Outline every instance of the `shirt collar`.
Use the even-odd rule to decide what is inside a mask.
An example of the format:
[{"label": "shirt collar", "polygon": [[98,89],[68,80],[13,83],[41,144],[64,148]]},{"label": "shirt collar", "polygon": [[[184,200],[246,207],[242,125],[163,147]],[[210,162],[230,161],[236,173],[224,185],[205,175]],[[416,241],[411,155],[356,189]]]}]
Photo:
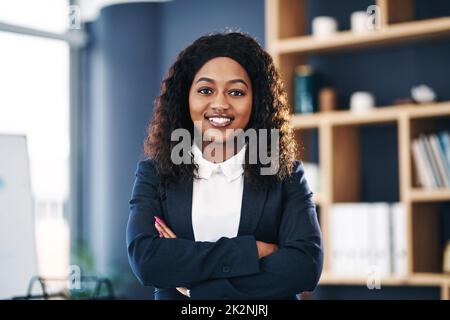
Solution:
[{"label": "shirt collar", "polygon": [[205,159],[203,156],[202,152],[194,142],[192,146],[192,151],[194,158],[195,163],[198,165],[198,174],[199,178],[209,179],[214,172],[222,172],[225,176],[229,182],[230,182],[241,176],[244,172],[243,165],[245,161],[246,144],[237,154],[223,162],[219,163],[214,163]]}]

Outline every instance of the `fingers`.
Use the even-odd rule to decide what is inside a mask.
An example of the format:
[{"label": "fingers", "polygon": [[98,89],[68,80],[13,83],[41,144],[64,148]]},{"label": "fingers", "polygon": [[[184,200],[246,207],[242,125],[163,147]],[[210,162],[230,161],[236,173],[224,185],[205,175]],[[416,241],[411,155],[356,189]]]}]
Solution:
[{"label": "fingers", "polygon": [[162,219],[156,216],[155,215],[155,219],[158,224],[163,228],[164,232],[170,236],[172,238],[176,238],[176,235],[172,231],[166,224]]},{"label": "fingers", "polygon": [[186,296],[187,296],[187,288],[183,287],[177,287],[176,289],[181,293]]},{"label": "fingers", "polygon": [[160,237],[169,238],[170,238],[169,234],[166,233],[168,232],[165,232],[163,228],[156,222],[155,223],[155,228],[158,230]]},{"label": "fingers", "polygon": [[162,219],[156,216],[155,217],[155,228],[160,232],[160,236],[162,235],[163,237],[168,238],[176,238],[176,236],[174,232],[168,227]]},{"label": "fingers", "polygon": [[271,254],[277,251],[278,249],[278,245],[270,243],[268,243],[260,241],[256,241],[258,252],[259,259],[260,258],[262,258]]},{"label": "fingers", "polygon": [[277,251],[278,251],[278,245],[274,244],[271,244],[271,252],[273,253]]}]

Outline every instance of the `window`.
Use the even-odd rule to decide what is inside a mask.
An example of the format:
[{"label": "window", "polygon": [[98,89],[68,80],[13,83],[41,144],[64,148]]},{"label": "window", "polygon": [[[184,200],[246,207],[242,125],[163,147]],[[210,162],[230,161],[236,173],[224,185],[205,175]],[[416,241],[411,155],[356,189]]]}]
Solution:
[{"label": "window", "polygon": [[[69,262],[69,229],[67,215],[69,196],[69,152],[70,148],[69,131],[69,110],[70,106],[69,89],[69,46],[67,42],[0,31],[0,134],[22,134],[27,136],[31,175],[32,190],[35,204],[36,239],[39,273],[45,277],[57,277],[66,276]],[[62,31],[67,26],[68,2],[61,0],[20,0],[2,1],[0,3],[0,22],[12,23],[56,31]]]},{"label": "window", "polygon": [[66,31],[69,21],[69,9],[67,0],[0,0],[0,21],[6,23],[48,31],[62,33]]}]

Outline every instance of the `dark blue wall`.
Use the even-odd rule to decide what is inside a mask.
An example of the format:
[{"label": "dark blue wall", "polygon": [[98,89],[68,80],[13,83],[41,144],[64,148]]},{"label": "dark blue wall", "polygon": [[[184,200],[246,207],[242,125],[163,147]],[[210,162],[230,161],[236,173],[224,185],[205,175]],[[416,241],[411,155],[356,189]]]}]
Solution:
[{"label": "dark blue wall", "polygon": [[[86,51],[86,62],[87,94],[83,122],[87,128],[84,132],[84,155],[83,220],[84,241],[93,255],[97,271],[107,276],[133,279],[127,260],[125,240],[125,230],[128,217],[128,203],[137,161],[142,153],[142,143],[145,136],[145,128],[152,111],[152,101],[158,92],[158,83],[155,76],[160,58],[158,49],[159,37],[158,7],[153,4],[135,4],[131,5],[115,5],[103,9],[98,20],[94,23],[87,26],[91,39]],[[148,289],[144,295],[151,296],[152,292]]]},{"label": "dark blue wall", "polygon": [[162,35],[160,44],[161,54],[161,79],[165,76],[169,67],[175,60],[178,53],[198,37],[210,32],[223,31],[226,29],[238,30],[249,33],[256,38],[261,45],[264,45],[264,1],[258,0],[235,0],[219,1],[197,0],[176,0],[162,5],[161,10],[161,20],[160,31]]},{"label": "dark blue wall", "polygon": [[[441,100],[450,100],[450,86],[448,86],[448,80],[450,49],[450,41],[447,39],[434,41],[430,41],[406,45],[377,48],[370,48],[356,51],[314,55],[310,59],[310,63],[318,70],[325,85],[335,86],[339,94],[338,105],[342,110],[348,108],[350,95],[355,91],[366,90],[375,93],[377,105],[392,105],[395,99],[410,97],[410,88],[415,85],[423,83],[427,84],[434,88]],[[353,11],[364,10],[376,1],[368,0],[348,0],[340,2],[321,0],[310,1],[308,16],[310,27],[312,18],[319,15],[331,15],[337,19],[340,31],[350,29],[350,16]],[[450,15],[450,4],[444,0],[415,0],[415,18],[420,19],[432,18]]]}]

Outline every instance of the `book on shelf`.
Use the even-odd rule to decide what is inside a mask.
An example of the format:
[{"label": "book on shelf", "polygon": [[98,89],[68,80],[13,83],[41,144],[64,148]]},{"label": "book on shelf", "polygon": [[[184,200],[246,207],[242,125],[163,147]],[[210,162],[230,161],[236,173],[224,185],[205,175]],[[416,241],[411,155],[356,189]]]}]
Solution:
[{"label": "book on shelf", "polygon": [[428,137],[431,147],[432,151],[432,155],[435,160],[435,164],[437,165],[437,169],[440,179],[442,186],[446,187],[450,187],[450,175],[449,177],[450,172],[447,170],[446,161],[443,150],[441,149],[438,136],[436,134],[432,134]]},{"label": "book on shelf", "polygon": [[445,131],[426,135],[422,134],[417,138],[412,141],[412,151],[414,167],[419,186],[426,189],[443,188],[450,188],[450,135],[448,131]]},{"label": "book on shelf", "polygon": [[439,145],[442,152],[442,157],[444,158],[444,162],[446,170],[449,179],[450,181],[450,134],[447,130],[446,132],[442,132],[438,135]]},{"label": "book on shelf", "polygon": [[317,80],[317,76],[311,66],[307,65],[300,65],[295,68],[294,85],[294,113],[302,114],[309,113],[318,112],[317,99],[317,93],[318,87]]},{"label": "book on shelf", "polygon": [[391,246],[392,260],[392,271],[394,275],[399,276],[406,276],[408,270],[407,263],[407,236],[406,232],[407,228],[407,217],[405,208],[402,203],[395,203],[391,205],[390,216],[390,220],[391,226],[390,233],[392,241],[391,240],[392,248]]},{"label": "book on shelf", "polygon": [[403,203],[343,203],[333,205],[330,218],[330,271],[333,275],[359,277],[367,277],[375,272],[379,277],[394,276],[405,276],[407,272],[407,243],[406,232],[407,228],[406,213]]}]

